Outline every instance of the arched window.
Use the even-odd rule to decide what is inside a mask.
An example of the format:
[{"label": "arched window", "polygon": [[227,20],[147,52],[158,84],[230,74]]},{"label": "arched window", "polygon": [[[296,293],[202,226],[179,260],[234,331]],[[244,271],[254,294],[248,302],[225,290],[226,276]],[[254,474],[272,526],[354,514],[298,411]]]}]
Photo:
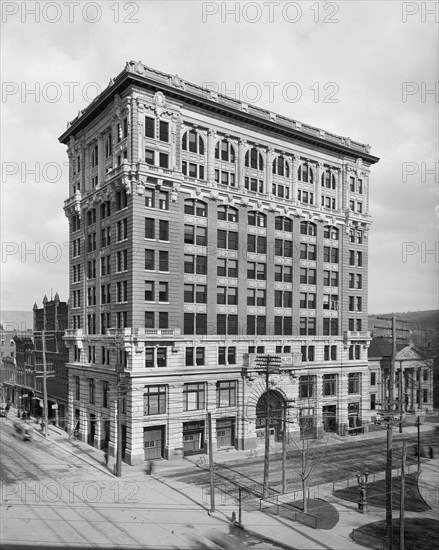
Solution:
[{"label": "arched window", "polygon": [[224,139],[216,143],[215,152],[215,158],[224,161],[235,163],[235,152],[234,148],[228,140]]},{"label": "arched window", "polygon": [[245,166],[251,168],[261,170],[263,170],[263,161],[261,153],[255,148],[252,148],[246,152],[245,159]]},{"label": "arched window", "polygon": [[186,199],[184,205],[184,213],[189,215],[193,215],[201,217],[207,217],[207,204],[197,199]]},{"label": "arched window", "polygon": [[266,227],[266,223],[267,219],[266,215],[260,212],[255,211],[252,211],[248,212],[248,225],[262,227]]},{"label": "arched window", "polygon": [[218,220],[222,220],[232,222],[238,222],[238,211],[237,209],[227,205],[222,205],[218,207],[217,216],[218,216]]},{"label": "arched window", "polygon": [[339,240],[339,229],[333,226],[328,225],[324,227],[324,238],[329,239],[335,240]]},{"label": "arched window", "polygon": [[310,165],[306,162],[304,162],[298,169],[298,180],[307,183],[314,183],[314,178],[313,171]]},{"label": "arched window", "polygon": [[204,155],[204,142],[201,136],[194,130],[189,130],[183,135],[182,142],[182,148],[183,150]]},{"label": "arched window", "polygon": [[315,236],[316,234],[316,224],[313,223],[308,221],[302,221],[300,225],[300,232],[302,235],[306,235]]},{"label": "arched window", "polygon": [[289,218],[281,216],[276,216],[275,221],[275,229],[281,231],[288,232],[292,232],[293,228],[292,220]]},{"label": "arched window", "polygon": [[290,170],[288,162],[286,160],[283,156],[279,156],[273,160],[273,174],[285,177],[289,177],[290,175]]},{"label": "arched window", "polygon": [[330,189],[334,189],[336,188],[335,175],[328,169],[327,168],[322,174],[321,180],[322,186]]}]

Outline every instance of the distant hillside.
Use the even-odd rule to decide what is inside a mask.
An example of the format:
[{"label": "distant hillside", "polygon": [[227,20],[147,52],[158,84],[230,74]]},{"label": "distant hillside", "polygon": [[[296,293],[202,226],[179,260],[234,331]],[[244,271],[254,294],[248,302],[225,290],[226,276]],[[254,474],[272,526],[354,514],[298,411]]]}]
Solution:
[{"label": "distant hillside", "polygon": [[2,310],[0,313],[0,323],[4,330],[11,331],[15,330],[20,331],[33,330],[33,311],[16,311]]},{"label": "distant hillside", "polygon": [[393,314],[398,319],[409,321],[406,325],[407,329],[414,331],[424,331],[428,332],[433,331],[438,331],[439,327],[439,310],[429,310],[425,311],[394,312],[376,315],[372,314],[369,315],[369,330],[373,330],[377,326],[384,326],[386,322],[376,318],[379,317],[391,317]]}]

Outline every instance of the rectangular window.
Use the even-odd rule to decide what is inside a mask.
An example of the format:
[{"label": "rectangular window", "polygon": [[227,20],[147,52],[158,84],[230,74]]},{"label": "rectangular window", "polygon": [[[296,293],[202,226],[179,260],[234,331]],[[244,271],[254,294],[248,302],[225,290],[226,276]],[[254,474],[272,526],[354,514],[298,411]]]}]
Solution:
[{"label": "rectangular window", "polygon": [[145,249],[145,270],[151,270],[151,271],[155,270],[155,251],[151,249]]},{"label": "rectangular window", "polygon": [[167,365],[167,348],[165,347],[158,347],[157,350],[157,367],[166,367]]},{"label": "rectangular window", "polygon": [[80,400],[80,379],[79,375],[74,377],[75,381],[75,400]]},{"label": "rectangular window", "polygon": [[169,241],[169,222],[165,220],[159,220],[159,240],[164,241]]},{"label": "rectangular window", "polygon": [[160,121],[159,126],[159,140],[165,142],[169,142],[169,123],[165,121]]},{"label": "rectangular window", "polygon": [[169,327],[169,316],[168,312],[159,312],[159,329],[168,329]]},{"label": "rectangular window", "polygon": [[89,378],[89,402],[90,404],[94,404],[95,402],[95,381],[93,378]]},{"label": "rectangular window", "polygon": [[299,397],[303,399],[304,398],[311,398],[313,397],[314,389],[314,377],[312,376],[300,376],[299,381]]},{"label": "rectangular window", "polygon": [[155,137],[155,119],[149,117],[145,117],[145,136],[154,139]]},{"label": "rectangular window", "polygon": [[158,301],[161,302],[169,302],[169,292],[168,283],[166,282],[159,282],[158,289]]},{"label": "rectangular window", "polygon": [[145,238],[148,239],[155,239],[155,220],[152,218],[145,218]]},{"label": "rectangular window", "polygon": [[150,311],[146,311],[145,314],[145,328],[150,329],[154,329],[155,327],[155,313]]},{"label": "rectangular window", "polygon": [[194,366],[194,348],[192,347],[187,347],[185,351],[185,365],[188,366]]},{"label": "rectangular window", "polygon": [[205,383],[199,383],[197,384],[184,384],[183,393],[183,411],[197,410],[201,410],[205,408]]},{"label": "rectangular window", "polygon": [[[169,210],[169,193],[165,191],[160,191],[159,196],[159,209],[162,210]],[[162,164],[159,165],[166,168],[169,166],[162,166]],[[165,163],[168,164],[168,162]],[[166,157],[168,156],[167,154]],[[163,239],[166,240],[168,239]]]},{"label": "rectangular window", "polygon": [[166,251],[159,251],[159,271],[164,272],[169,272],[169,253]]},{"label": "rectangular window", "polygon": [[328,374],[323,376],[323,395],[326,396],[335,396],[336,394],[336,375],[332,375]]},{"label": "rectangular window", "polygon": [[144,414],[149,415],[166,414],[166,386],[161,385],[159,386],[145,386],[144,401]]},{"label": "rectangular window", "polygon": [[145,150],[145,163],[149,164],[150,165],[154,165],[155,163],[155,154],[154,150],[146,149]]},{"label": "rectangular window", "polygon": [[154,290],[154,282],[152,281],[145,281],[145,301],[155,301]]},{"label": "rectangular window", "polygon": [[218,381],[216,387],[217,403],[217,407],[223,407],[236,406],[236,400],[237,386],[236,381]]},{"label": "rectangular window", "polygon": [[375,386],[376,384],[376,372],[371,372],[370,375],[370,384],[371,386]]},{"label": "rectangular window", "polygon": [[348,376],[348,393],[351,394],[358,394],[360,391],[360,373],[349,373]]},{"label": "rectangular window", "polygon": [[154,198],[155,193],[153,189],[149,188],[145,188],[145,207],[152,208],[156,207],[155,206],[155,196]]}]

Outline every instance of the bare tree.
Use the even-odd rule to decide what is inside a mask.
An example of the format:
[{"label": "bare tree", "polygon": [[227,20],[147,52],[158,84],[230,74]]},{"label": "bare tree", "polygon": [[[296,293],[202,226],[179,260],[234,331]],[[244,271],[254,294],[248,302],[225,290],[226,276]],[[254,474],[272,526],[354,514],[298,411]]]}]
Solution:
[{"label": "bare tree", "polygon": [[327,449],[327,438],[323,441],[314,438],[314,430],[312,418],[301,418],[300,438],[292,438],[293,445],[299,452],[299,459],[292,458],[292,468],[301,480],[303,503],[303,512],[307,512],[308,506],[307,484],[310,477],[322,464],[322,460]]}]

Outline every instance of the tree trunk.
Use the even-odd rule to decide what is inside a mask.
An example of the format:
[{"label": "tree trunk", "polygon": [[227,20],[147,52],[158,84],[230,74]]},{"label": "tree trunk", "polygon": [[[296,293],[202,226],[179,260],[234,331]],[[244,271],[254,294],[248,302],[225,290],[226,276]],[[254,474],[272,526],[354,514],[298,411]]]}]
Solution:
[{"label": "tree trunk", "polygon": [[302,483],[303,501],[303,512],[307,513],[307,483],[305,478],[302,478]]}]

